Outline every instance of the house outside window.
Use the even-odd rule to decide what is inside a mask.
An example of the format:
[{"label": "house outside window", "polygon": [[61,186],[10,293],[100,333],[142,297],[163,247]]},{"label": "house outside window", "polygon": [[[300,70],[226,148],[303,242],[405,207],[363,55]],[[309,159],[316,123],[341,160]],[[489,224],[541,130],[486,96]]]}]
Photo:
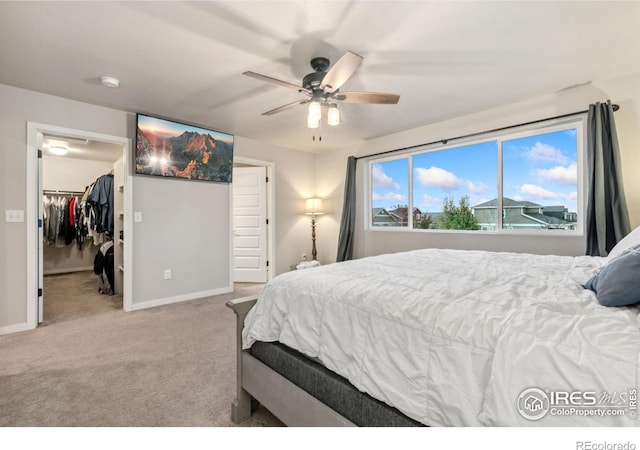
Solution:
[{"label": "house outside window", "polygon": [[409,158],[400,158],[397,159],[378,161],[372,164],[370,168],[371,206],[371,226],[376,228],[381,227],[408,227],[409,222],[408,217],[403,217],[401,208],[407,208],[409,185],[409,181],[407,176],[409,169]]},{"label": "house outside window", "polygon": [[490,136],[460,145],[419,150],[394,158],[370,160],[370,206],[369,229],[401,229],[421,231],[454,230],[472,232],[582,233],[584,188],[582,164],[583,158],[583,119],[552,123],[535,128],[521,129],[495,137]]}]

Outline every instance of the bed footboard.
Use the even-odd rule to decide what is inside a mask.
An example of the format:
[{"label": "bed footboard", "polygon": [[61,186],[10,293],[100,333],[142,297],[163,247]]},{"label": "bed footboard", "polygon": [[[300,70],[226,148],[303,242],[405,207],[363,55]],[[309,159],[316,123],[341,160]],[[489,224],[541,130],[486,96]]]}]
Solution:
[{"label": "bed footboard", "polygon": [[341,426],[354,426],[354,424],[312,396],[254,357],[247,351],[242,350],[242,331],[247,314],[255,304],[258,296],[251,296],[229,301],[225,304],[236,313],[236,396],[232,403],[231,418],[234,423],[240,423],[250,418],[252,414],[252,407],[259,402],[287,426],[328,426],[332,427]]},{"label": "bed footboard", "polygon": [[242,387],[243,365],[242,332],[245,318],[249,311],[257,301],[257,296],[250,296],[228,301],[225,305],[234,311],[236,317],[236,396],[232,403],[231,414],[231,418],[234,423],[240,423],[250,418],[252,411],[252,398],[248,392]]}]

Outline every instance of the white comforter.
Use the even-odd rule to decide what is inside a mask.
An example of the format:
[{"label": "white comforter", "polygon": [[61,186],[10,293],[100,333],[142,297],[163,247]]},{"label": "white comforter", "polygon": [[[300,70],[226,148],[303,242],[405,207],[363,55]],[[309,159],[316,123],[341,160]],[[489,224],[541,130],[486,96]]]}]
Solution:
[{"label": "white comforter", "polygon": [[[638,425],[638,420],[629,408],[620,416],[587,416],[612,405],[629,407],[629,391],[639,387],[640,320],[637,307],[606,308],[599,305],[593,293],[580,286],[607,261],[596,257],[570,257],[428,249],[361,259],[283,274],[268,283],[245,321],[243,344],[247,349],[256,341],[278,341],[311,357],[317,357],[326,367],[347,378],[355,387],[396,408],[408,416],[427,425],[439,426],[586,426]],[[533,386],[547,392],[579,391],[566,406],[592,402],[589,397],[598,396],[598,407],[587,413],[584,407],[562,409],[567,415],[555,415],[550,411],[541,420],[527,420],[519,414],[516,403],[522,391]],[[602,404],[603,393],[612,398]]]}]

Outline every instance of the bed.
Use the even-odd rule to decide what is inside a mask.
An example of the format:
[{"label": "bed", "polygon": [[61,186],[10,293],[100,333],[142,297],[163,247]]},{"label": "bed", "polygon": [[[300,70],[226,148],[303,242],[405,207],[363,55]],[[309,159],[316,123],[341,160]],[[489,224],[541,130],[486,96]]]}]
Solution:
[{"label": "bed", "polygon": [[632,251],[636,261],[640,251],[629,239],[615,247],[608,258],[555,256],[496,252],[426,249],[371,257],[282,274],[267,283],[259,297],[239,299],[227,303],[237,315],[237,394],[232,406],[232,419],[237,423],[249,417],[256,399],[288,425],[315,426],[638,426],[635,396],[639,385],[640,323],[638,306],[605,307],[599,303],[600,295],[583,286]]}]

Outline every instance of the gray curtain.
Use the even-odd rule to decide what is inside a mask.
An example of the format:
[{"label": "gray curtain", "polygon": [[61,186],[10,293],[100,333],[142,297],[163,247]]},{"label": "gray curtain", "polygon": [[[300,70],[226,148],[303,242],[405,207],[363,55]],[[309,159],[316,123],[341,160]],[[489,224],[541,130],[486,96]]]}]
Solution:
[{"label": "gray curtain", "polygon": [[587,242],[586,254],[593,256],[606,256],[618,241],[630,232],[630,224],[622,182],[619,149],[614,120],[614,114],[611,102],[607,100],[607,104],[599,103],[589,105],[587,131],[587,159],[588,189],[587,222],[586,226]]},{"label": "gray curtain", "polygon": [[354,234],[355,230],[356,198],[356,171],[357,159],[353,156],[349,156],[347,164],[347,170],[345,184],[345,188],[343,208],[341,221],[336,261],[339,262],[353,259]]}]

